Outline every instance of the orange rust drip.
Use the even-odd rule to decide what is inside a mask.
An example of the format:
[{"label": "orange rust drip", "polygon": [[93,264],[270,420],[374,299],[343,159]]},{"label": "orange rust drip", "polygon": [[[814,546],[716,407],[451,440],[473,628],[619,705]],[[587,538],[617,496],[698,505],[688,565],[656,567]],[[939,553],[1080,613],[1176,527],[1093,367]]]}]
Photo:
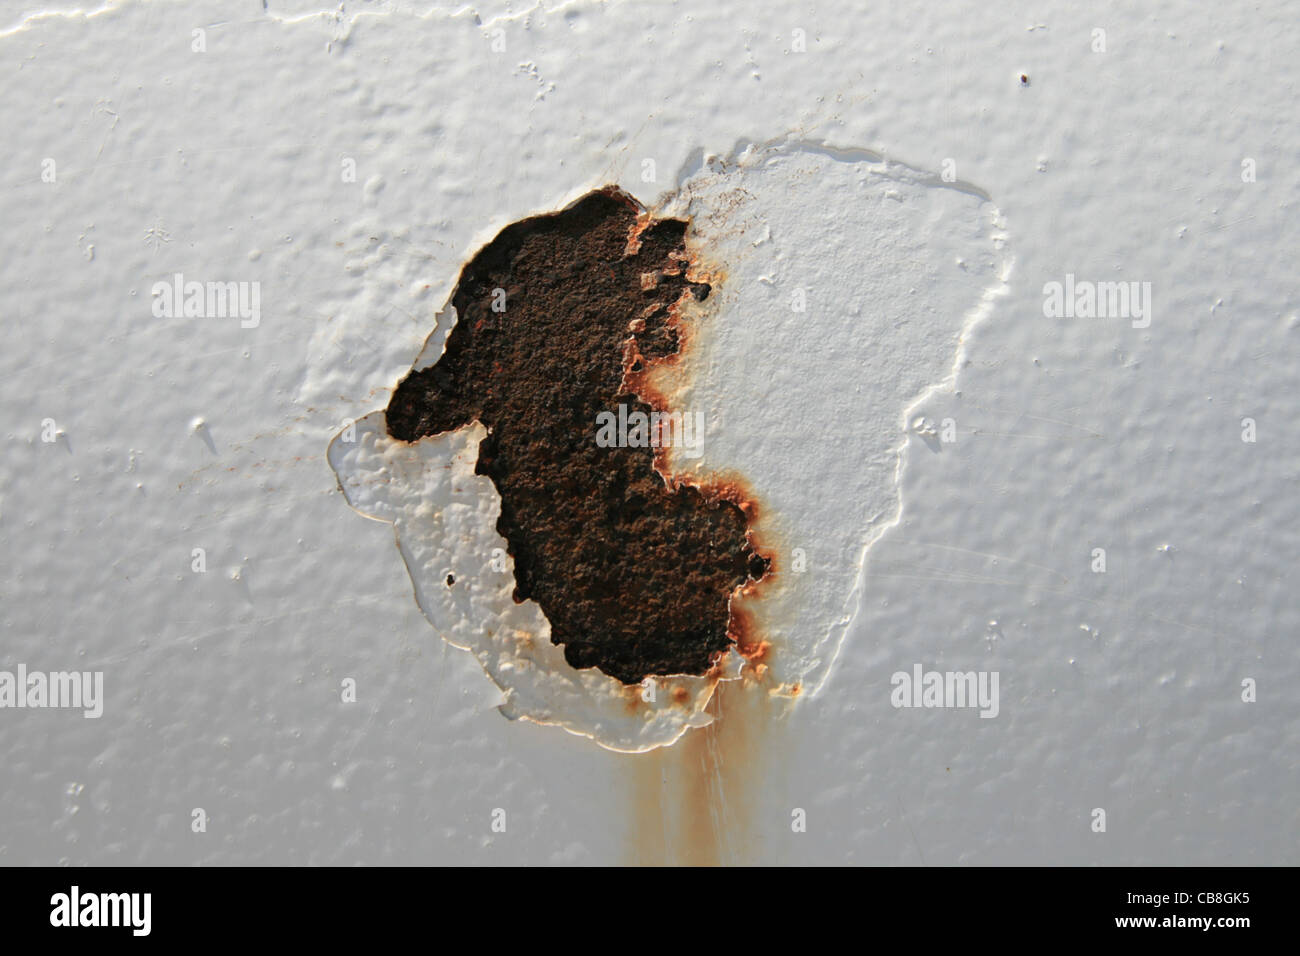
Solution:
[{"label": "orange rust drip", "polygon": [[631,813],[627,823],[626,862],[639,865],[677,865],[700,866],[741,865],[762,862],[788,838],[792,782],[781,777],[781,762],[788,745],[782,719],[784,702],[761,689],[734,681],[720,683],[708,709],[714,720],[709,726],[688,732],[675,746],[621,758],[630,761],[626,781],[630,791]]}]

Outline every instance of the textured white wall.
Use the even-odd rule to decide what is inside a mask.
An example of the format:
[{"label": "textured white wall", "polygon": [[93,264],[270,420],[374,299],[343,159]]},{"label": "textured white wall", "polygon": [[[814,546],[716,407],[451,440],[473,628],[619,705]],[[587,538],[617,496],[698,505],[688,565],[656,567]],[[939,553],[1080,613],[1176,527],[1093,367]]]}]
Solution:
[{"label": "textured white wall", "polygon": [[[98,721],[67,711],[0,709],[0,863],[822,861],[869,863],[1297,863],[1297,474],[1297,133],[1293,115],[1300,47],[1294,13],[1278,1],[1236,15],[1191,2],[1131,13],[1112,6],[951,3],[918,10],[830,3],[488,5],[451,14],[437,4],[365,3],[317,14],[309,3],[111,3],[91,14],[21,4],[0,16],[7,160],[0,187],[0,301],[9,334],[0,373],[6,452],[0,476],[0,669],[103,670],[107,702]],[[721,721],[654,755],[617,755],[551,728],[505,720],[479,664],[438,640],[418,610],[389,528],[350,511],[323,456],[342,423],[377,409],[418,353],[464,259],[505,224],[612,181],[653,202],[695,156],[789,135],[873,151],[918,169],[940,170],[946,160],[1001,211],[1013,267],[1005,294],[969,338],[955,390],[931,395],[916,414],[957,422],[957,442],[906,441],[900,522],[869,551],[858,610],[828,681],[781,718],[751,695],[724,693]],[[889,675],[914,665],[1001,673],[1000,716],[891,708]],[[1153,321],[1044,318],[1042,285],[1065,276],[1152,283]],[[261,283],[262,320],[154,317],[150,288],[172,274]],[[1089,571],[1092,548],[1107,549],[1107,573]],[[1242,679],[1258,680],[1258,702],[1241,702]],[[790,831],[794,807],[808,811],[807,833]],[[1089,829],[1094,807],[1107,809],[1107,833]],[[346,677],[357,680],[358,703],[339,701]],[[191,572],[192,549],[206,549],[207,573]],[[210,816],[206,833],[191,832],[194,807]],[[1244,417],[1257,421],[1258,441],[1240,440]],[[641,182],[643,159],[655,159],[658,182]],[[43,443],[44,419],[63,434]]]}]

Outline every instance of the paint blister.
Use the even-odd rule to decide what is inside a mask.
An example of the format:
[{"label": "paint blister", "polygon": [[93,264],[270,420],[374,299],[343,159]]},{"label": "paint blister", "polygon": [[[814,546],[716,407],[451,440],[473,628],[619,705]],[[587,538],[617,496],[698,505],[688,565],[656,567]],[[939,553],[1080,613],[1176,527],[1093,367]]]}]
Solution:
[{"label": "paint blister", "polygon": [[[727,635],[735,643],[702,673],[654,675],[641,685],[624,683],[594,667],[572,667],[539,604],[518,598],[511,547],[498,531],[502,502],[492,479],[474,468],[488,431],[479,421],[406,443],[391,436],[381,410],[334,439],[328,455],[350,504],[363,514],[392,523],[424,615],[450,643],[471,650],[503,694],[503,714],[561,727],[619,751],[642,751],[666,745],[713,719],[708,704],[720,680],[740,680],[743,691],[792,701],[819,687],[828,673],[855,607],[868,547],[898,516],[897,465],[905,434],[905,410],[935,388],[950,387],[964,332],[986,312],[1007,271],[996,209],[978,192],[875,157],[811,144],[782,143],[738,148],[728,158],[697,162],[643,219],[688,219],[686,277],[711,289],[705,302],[692,295],[671,324],[673,346],[625,353],[624,385],[651,406],[698,417],[705,427],[696,446],[654,450],[654,463],[669,485],[694,486],[743,510],[753,551],[770,560],[770,572],[739,586],[730,599]],[[457,321],[449,302],[413,369],[435,366]],[[661,278],[649,272],[638,277],[640,291],[651,294]]]}]

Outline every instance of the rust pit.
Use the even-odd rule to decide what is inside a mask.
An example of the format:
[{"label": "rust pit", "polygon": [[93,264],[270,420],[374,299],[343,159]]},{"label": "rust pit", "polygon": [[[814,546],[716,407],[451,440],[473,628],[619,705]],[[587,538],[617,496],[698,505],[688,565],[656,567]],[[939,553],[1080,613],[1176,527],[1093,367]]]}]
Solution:
[{"label": "rust pit", "polygon": [[[608,186],[554,214],[532,217],[506,227],[464,267],[452,299],[458,319],[436,364],[411,373],[398,385],[385,413],[390,436],[408,442],[480,421],[488,433],[479,446],[476,473],[490,477],[502,501],[497,527],[515,561],[515,601],[536,600],[573,668],[597,668],[629,685],[654,675],[707,675],[745,627],[732,619],[732,598],[770,573],[771,562],[752,541],[753,497],[735,481],[695,484],[668,478],[663,448],[602,446],[595,441],[600,413],[671,411],[647,383],[651,366],[672,362],[690,333],[679,305],[709,296],[710,284],[693,280],[684,220],[648,218],[632,196]],[[744,633],[745,650],[758,642]]]}]

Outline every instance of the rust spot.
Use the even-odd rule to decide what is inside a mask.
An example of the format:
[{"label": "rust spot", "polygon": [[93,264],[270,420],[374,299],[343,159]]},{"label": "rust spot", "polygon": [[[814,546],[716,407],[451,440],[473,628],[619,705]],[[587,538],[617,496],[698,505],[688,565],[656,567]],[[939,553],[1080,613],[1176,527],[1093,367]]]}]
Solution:
[{"label": "rust spot", "polygon": [[642,689],[640,685],[625,684],[621,689],[624,700],[625,711],[632,714],[642,707],[644,702],[642,696]]},{"label": "rust spot", "polygon": [[[452,299],[458,319],[436,364],[409,374],[397,387],[386,411],[388,433],[408,442],[480,421],[488,433],[480,445],[475,471],[492,479],[502,501],[497,527],[515,561],[515,601],[536,600],[550,623],[552,636],[574,668],[595,667],[631,686],[654,674],[719,675],[719,660],[734,642],[743,649],[758,646],[735,601],[771,575],[771,560],[754,541],[756,498],[736,476],[677,477],[670,472],[669,451],[622,427],[629,418],[681,415],[651,384],[652,370],[673,367],[695,331],[682,306],[707,299],[712,287],[686,250],[687,221],[649,217],[631,195],[608,186],[555,213],[510,224],[464,267]],[[601,416],[619,416],[618,443],[597,441]]]},{"label": "rust spot", "polygon": [[729,624],[729,634],[739,653],[752,664],[764,663],[768,660],[771,649],[771,643],[758,635],[753,616],[739,601],[733,603]]}]

